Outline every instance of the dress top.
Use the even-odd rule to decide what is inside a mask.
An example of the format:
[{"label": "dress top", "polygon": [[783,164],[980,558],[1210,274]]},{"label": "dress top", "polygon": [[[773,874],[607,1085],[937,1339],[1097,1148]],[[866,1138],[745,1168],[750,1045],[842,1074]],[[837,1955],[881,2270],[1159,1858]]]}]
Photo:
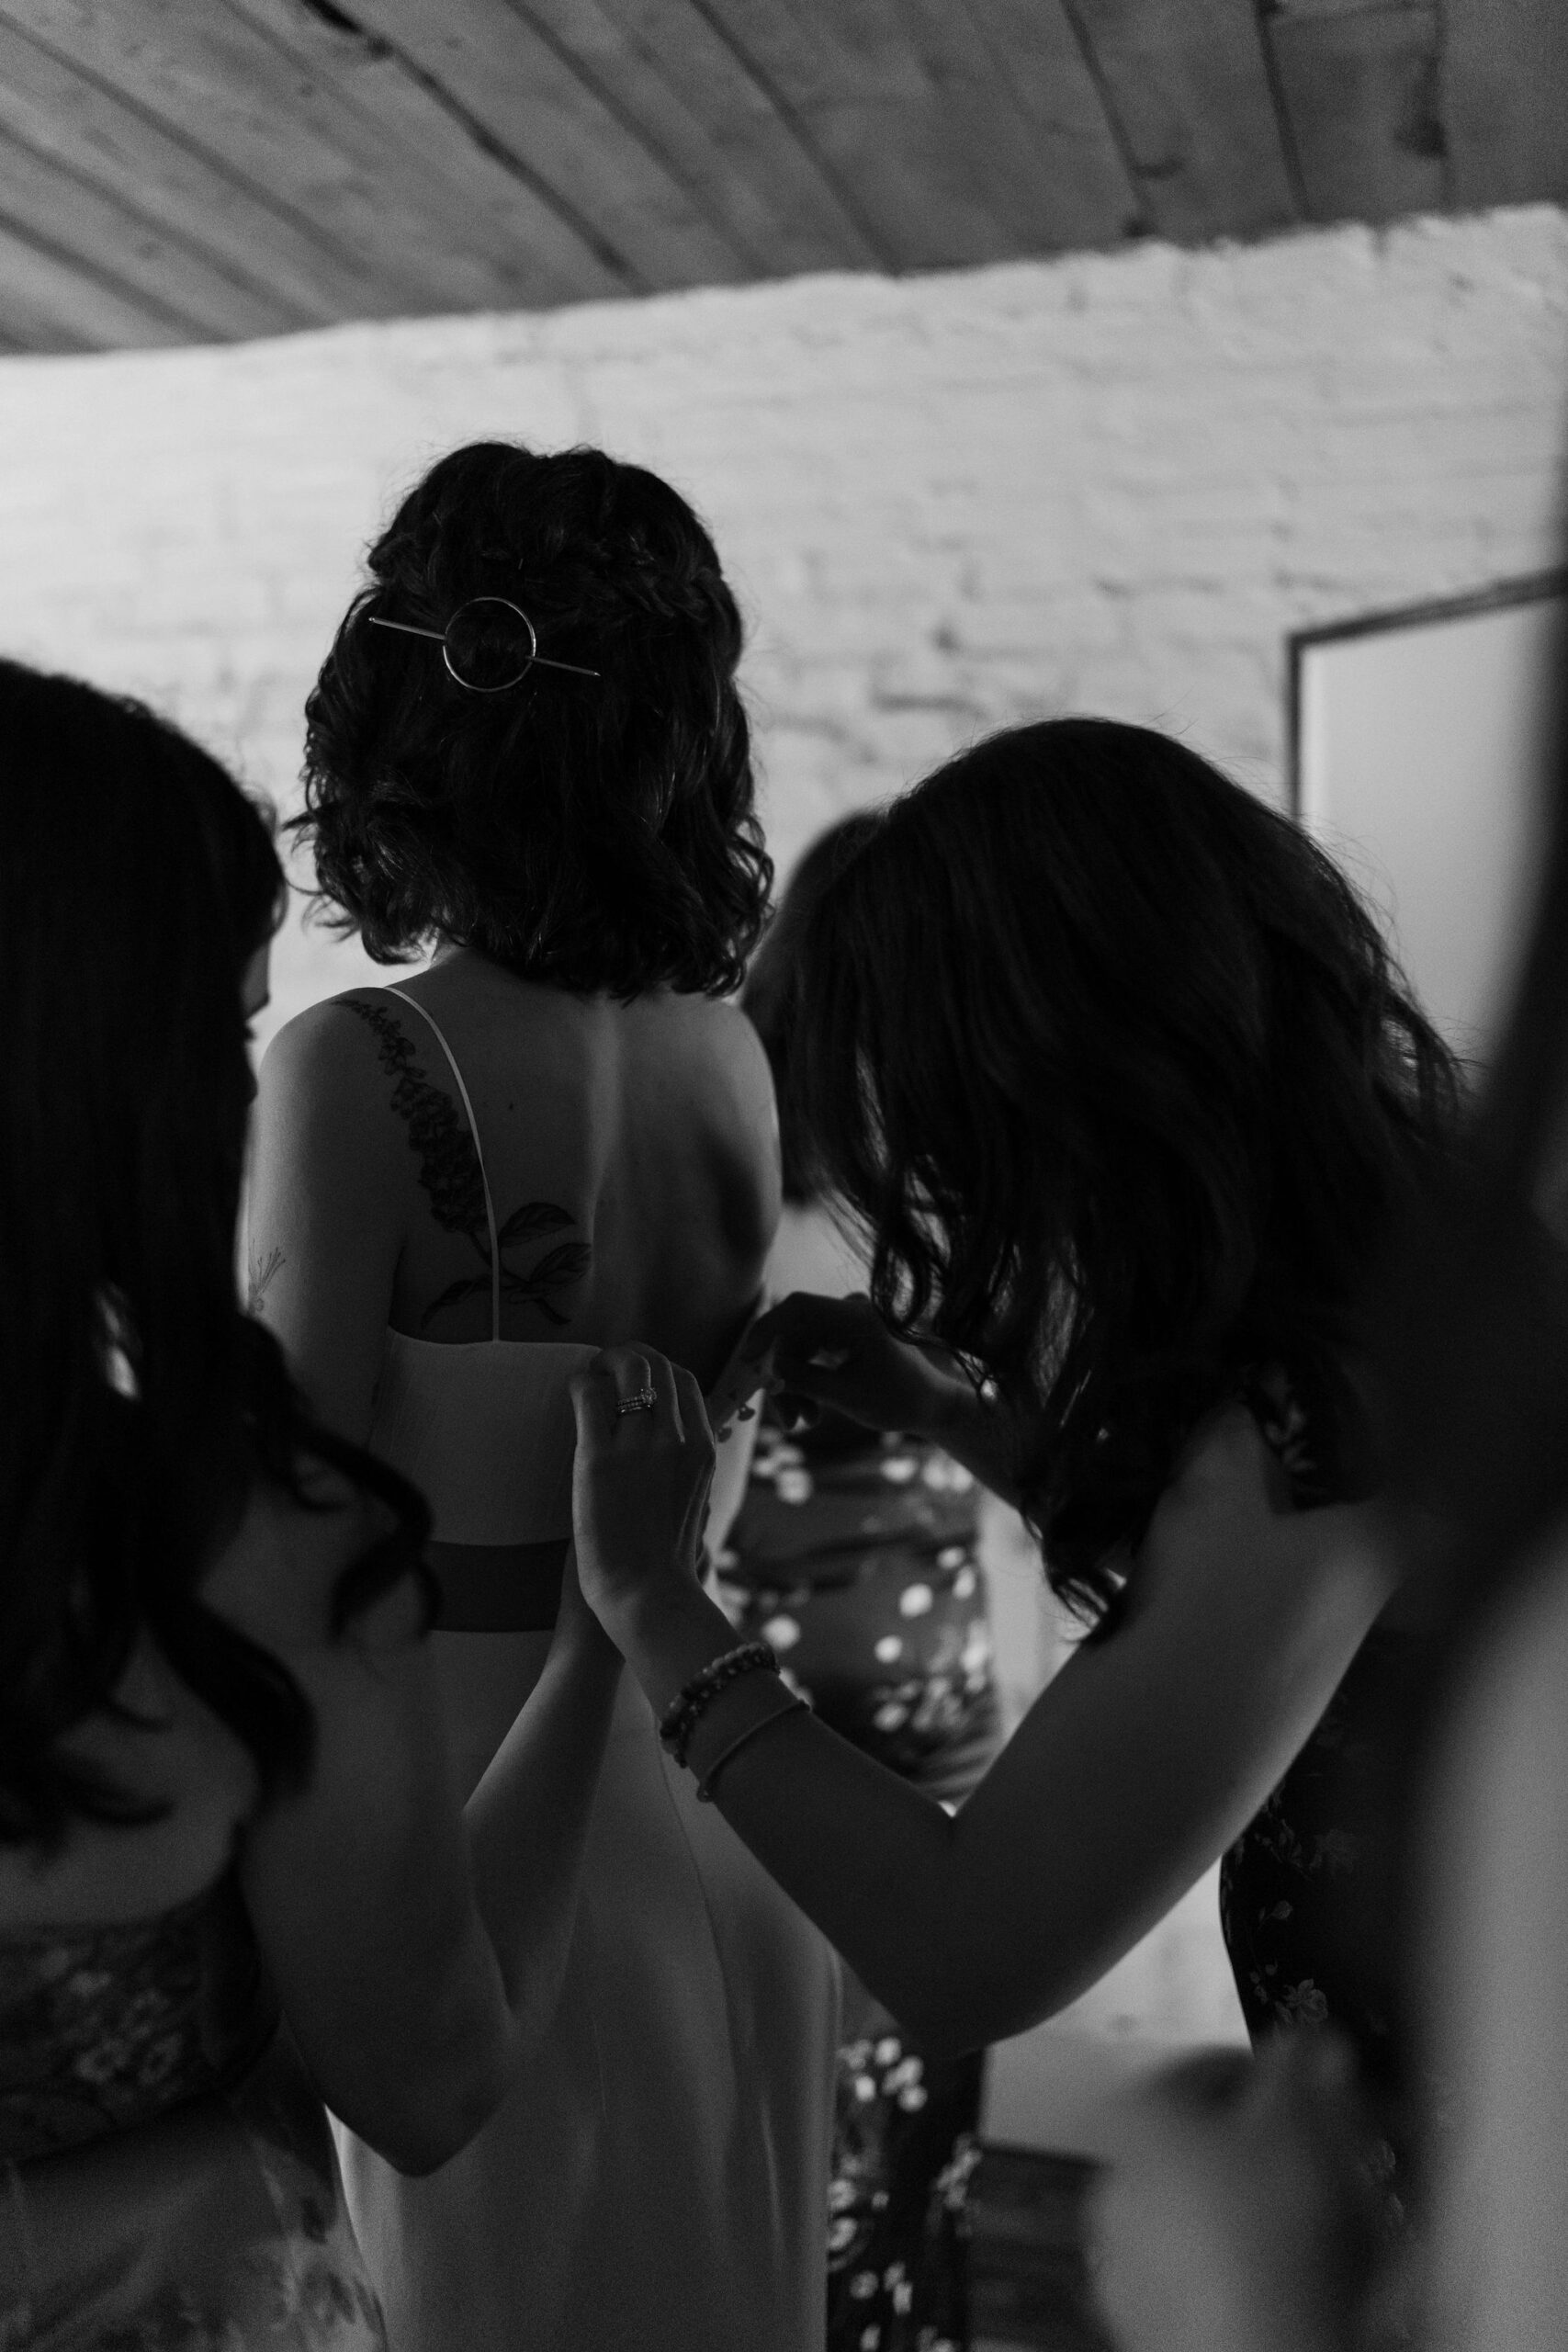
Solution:
[{"label": "dress top", "polygon": [[199,1894],[147,1920],[0,1930],[0,2345],[41,2352],[162,2352],[176,2344],[254,2352],[387,2352],[381,2316],[348,2223],[325,2114],[285,2030],[232,1869]]},{"label": "dress top", "polygon": [[254,2063],[276,2030],[279,2014],[231,1871],[197,1896],[147,1921],[10,1931],[0,1938],[0,2159],[23,2162],[73,2149],[155,2119],[193,2098],[226,2091]]},{"label": "dress top", "polygon": [[[1351,2040],[1381,2135],[1376,2162],[1388,2200],[1386,2222],[1397,2224],[1415,2126],[1404,2082],[1398,1990],[1387,1964],[1387,1826],[1386,1726],[1398,1717],[1401,1690],[1411,1670],[1412,1636],[1401,1629],[1375,1623],[1363,1640],[1317,1724],[1267,1801],[1222,1859],[1220,1875],[1221,1926],[1248,2033],[1255,2045],[1274,2031],[1331,2023]],[[1289,1478],[1295,1506],[1307,1509],[1346,1499],[1342,1483],[1324,1458],[1313,1418],[1290,1385],[1278,1379],[1250,1384],[1246,1400]]]}]

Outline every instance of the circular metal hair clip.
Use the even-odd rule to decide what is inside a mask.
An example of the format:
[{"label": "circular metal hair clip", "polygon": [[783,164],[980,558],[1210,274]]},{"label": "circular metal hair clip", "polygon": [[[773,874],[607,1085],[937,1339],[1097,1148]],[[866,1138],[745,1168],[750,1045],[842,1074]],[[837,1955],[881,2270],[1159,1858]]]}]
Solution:
[{"label": "circular metal hair clip", "polygon": [[442,631],[434,630],[367,614],[370,625],[440,643],[446,673],[463,690],[483,694],[502,693],[517,685],[536,665],[598,680],[600,672],[545,657],[538,652],[537,632],[526,611],[511,600],[492,594],[470,598],[457,608]]}]

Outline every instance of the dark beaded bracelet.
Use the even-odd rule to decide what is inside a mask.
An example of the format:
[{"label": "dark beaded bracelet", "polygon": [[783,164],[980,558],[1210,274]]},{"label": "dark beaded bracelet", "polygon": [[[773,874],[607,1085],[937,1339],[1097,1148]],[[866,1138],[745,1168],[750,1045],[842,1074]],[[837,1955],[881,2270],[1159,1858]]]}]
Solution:
[{"label": "dark beaded bracelet", "polygon": [[659,1736],[679,1767],[684,1768],[690,1741],[703,1713],[722,1690],[743,1674],[757,1670],[777,1671],[777,1658],[768,1643],[752,1640],[719,1656],[688,1680],[667,1708],[660,1723]]}]

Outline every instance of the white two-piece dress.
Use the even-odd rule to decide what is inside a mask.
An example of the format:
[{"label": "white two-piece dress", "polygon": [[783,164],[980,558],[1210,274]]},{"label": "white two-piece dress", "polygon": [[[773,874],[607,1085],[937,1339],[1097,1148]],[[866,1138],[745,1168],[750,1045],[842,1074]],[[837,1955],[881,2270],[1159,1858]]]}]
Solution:
[{"label": "white two-piece dress", "polygon": [[[623,1676],[588,1836],[578,1917],[558,2022],[547,2050],[470,2145],[430,2177],[407,2179],[340,2128],[349,2208],[385,2308],[393,2352],[807,2352],[821,2345],[839,1971],[829,1947],[661,1750],[649,1705],[628,1671]],[[482,1703],[489,1664],[511,1695],[532,1686],[549,1645],[547,1618],[516,1602],[537,1558],[541,1590],[558,1572],[571,1528],[570,1485],[576,1427],[566,1382],[596,1351],[581,1345],[502,1340],[496,1220],[476,1121],[457,1064],[434,1019],[401,990],[389,990],[431,1027],[452,1069],[480,1162],[491,1244],[493,1329],[487,1342],[425,1342],[388,1329],[369,1446],[426,1492],[444,1544],[536,1548],[487,1578],[482,1556],[446,1588],[446,1623],[497,1630],[439,1631],[434,1638],[463,1787],[472,1786],[505,1728]]]}]

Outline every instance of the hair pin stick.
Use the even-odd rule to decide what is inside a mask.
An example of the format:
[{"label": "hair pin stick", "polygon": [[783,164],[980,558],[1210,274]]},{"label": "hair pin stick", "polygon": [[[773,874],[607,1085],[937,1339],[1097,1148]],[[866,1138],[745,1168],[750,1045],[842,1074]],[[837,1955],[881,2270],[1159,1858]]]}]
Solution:
[{"label": "hair pin stick", "polygon": [[[457,609],[445,629],[438,631],[374,615],[365,616],[371,625],[441,644],[445,665],[453,681],[467,691],[481,693],[503,692],[519,684],[531,666],[540,666],[597,680],[603,675],[596,670],[542,656],[537,652],[537,632],[529,616],[511,600],[491,595],[470,598]],[[453,655],[452,631],[463,616],[481,605],[498,605],[513,615],[526,633],[527,648],[513,675],[488,686],[464,675]]]}]

